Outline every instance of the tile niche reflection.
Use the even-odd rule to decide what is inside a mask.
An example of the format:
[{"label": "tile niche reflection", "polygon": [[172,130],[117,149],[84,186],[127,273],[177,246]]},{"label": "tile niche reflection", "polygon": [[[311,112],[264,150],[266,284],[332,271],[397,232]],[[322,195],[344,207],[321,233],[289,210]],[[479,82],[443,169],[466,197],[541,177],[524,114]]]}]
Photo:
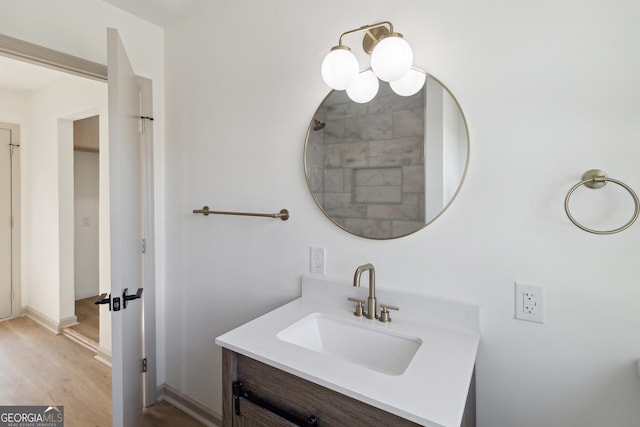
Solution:
[{"label": "tile niche reflection", "polygon": [[387,83],[381,82],[380,90],[376,98],[369,103],[359,104],[352,102],[343,91],[333,91],[325,100],[314,117],[327,125],[316,132],[311,128],[307,145],[306,161],[311,189],[322,208],[337,223],[353,233],[374,238],[389,238],[410,233],[423,227],[425,223],[425,155],[424,150],[425,128],[425,89],[410,97],[401,97],[392,92]]}]

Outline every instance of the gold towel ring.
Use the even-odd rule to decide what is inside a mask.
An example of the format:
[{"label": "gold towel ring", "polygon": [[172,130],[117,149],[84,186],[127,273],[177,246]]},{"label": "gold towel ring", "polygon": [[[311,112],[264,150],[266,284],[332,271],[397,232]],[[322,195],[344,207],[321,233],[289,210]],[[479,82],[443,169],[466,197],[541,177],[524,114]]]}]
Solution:
[{"label": "gold towel ring", "polygon": [[[582,177],[582,181],[571,188],[566,196],[564,205],[567,216],[576,226],[585,231],[596,234],[603,235],[618,233],[630,227],[636,220],[640,212],[640,202],[637,195],[629,186],[618,180],[608,177],[605,172],[601,170],[593,169],[584,173]],[[572,194],[576,189],[583,185],[593,189],[597,189],[603,187],[608,182],[612,182],[621,186],[630,193],[633,199],[635,207],[634,212],[631,218],[627,223],[620,227],[615,229],[602,231],[588,228],[577,222],[571,214],[569,208],[569,201]]]}]

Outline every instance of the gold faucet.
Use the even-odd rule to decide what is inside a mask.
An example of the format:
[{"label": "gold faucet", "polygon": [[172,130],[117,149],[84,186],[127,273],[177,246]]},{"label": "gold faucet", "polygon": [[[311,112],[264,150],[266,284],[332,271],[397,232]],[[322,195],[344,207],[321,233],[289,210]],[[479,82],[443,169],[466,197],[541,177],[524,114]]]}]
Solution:
[{"label": "gold faucet", "polygon": [[377,319],[378,317],[377,312],[375,290],[375,268],[371,263],[367,263],[358,267],[355,272],[353,286],[360,286],[360,278],[363,272],[369,270],[369,286],[368,309],[366,315],[366,319]]}]

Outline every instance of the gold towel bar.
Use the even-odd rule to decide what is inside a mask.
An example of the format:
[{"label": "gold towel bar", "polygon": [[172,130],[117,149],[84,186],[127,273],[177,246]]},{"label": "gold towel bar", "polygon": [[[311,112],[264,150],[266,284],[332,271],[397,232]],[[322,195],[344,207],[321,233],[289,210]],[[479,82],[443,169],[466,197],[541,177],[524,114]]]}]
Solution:
[{"label": "gold towel bar", "polygon": [[208,206],[205,206],[201,209],[193,210],[193,214],[203,214],[207,217],[209,214],[232,215],[247,216],[264,217],[275,218],[279,218],[284,221],[288,220],[290,215],[288,209],[283,209],[278,213],[270,214],[258,213],[236,212],[218,211],[214,211],[210,210]]}]

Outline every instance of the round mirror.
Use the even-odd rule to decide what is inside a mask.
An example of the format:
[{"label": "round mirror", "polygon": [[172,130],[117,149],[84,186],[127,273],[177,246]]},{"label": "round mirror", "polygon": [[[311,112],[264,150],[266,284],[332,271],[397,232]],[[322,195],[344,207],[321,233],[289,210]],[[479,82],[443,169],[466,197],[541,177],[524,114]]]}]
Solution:
[{"label": "round mirror", "polygon": [[460,189],[467,169],[469,153],[469,138],[465,117],[456,99],[440,81],[428,74],[424,86],[412,96],[398,96],[386,82],[381,81],[377,95],[367,103],[354,103],[344,91],[331,91],[318,108],[307,130],[304,154],[305,172],[309,188],[318,206],[336,225],[353,234],[371,239],[389,239],[402,237],[420,230],[440,216],[450,204]]}]

